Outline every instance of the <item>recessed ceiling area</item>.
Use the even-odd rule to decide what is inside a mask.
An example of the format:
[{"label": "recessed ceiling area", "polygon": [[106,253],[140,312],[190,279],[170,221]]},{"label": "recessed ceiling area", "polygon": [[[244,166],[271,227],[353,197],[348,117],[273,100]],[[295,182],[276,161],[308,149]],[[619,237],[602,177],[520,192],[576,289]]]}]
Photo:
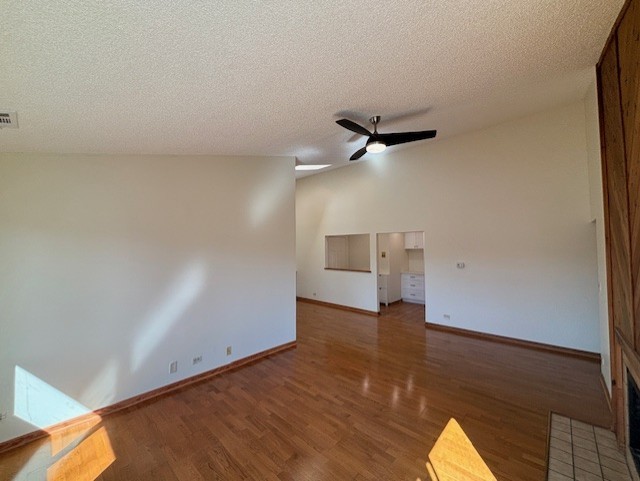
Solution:
[{"label": "recessed ceiling area", "polygon": [[[365,126],[370,115],[381,115],[380,132],[437,129],[439,139],[582,98],[594,75],[592,70],[624,0],[471,0],[463,2],[415,1],[324,1],[308,2],[166,1],[52,2],[13,0],[4,1],[0,18],[0,107],[19,112],[20,129],[0,129],[0,151],[10,152],[110,153],[118,154],[292,155],[302,164],[347,165],[350,154],[365,144],[334,122],[345,115]],[[401,122],[392,119],[407,113]]]}]

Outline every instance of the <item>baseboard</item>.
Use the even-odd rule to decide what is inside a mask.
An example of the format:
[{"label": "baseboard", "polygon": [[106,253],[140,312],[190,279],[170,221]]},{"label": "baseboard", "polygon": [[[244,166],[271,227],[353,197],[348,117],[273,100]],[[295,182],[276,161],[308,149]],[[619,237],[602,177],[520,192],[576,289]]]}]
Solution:
[{"label": "baseboard", "polygon": [[379,316],[379,311],[373,311],[336,304],[318,300],[301,297],[297,296],[296,299],[298,301],[332,308],[371,316]]},{"label": "baseboard", "polygon": [[612,412],[612,408],[611,397],[606,381],[601,371],[600,374],[600,381],[605,397],[606,402],[607,402],[609,409],[610,412]]},{"label": "baseboard", "polygon": [[49,433],[43,430],[38,430],[20,436],[16,438],[10,439],[4,442],[0,443],[0,454],[18,447],[25,445],[29,443],[37,440],[48,435]]},{"label": "baseboard", "polygon": [[524,340],[460,328],[425,322],[426,328],[439,331],[476,338],[489,341],[541,351],[552,353],[585,360],[600,364],[601,358],[599,353],[541,343],[533,341]]},{"label": "baseboard", "polygon": [[46,431],[41,429],[0,443],[0,454],[41,438],[84,423],[88,422],[98,416],[102,418],[127,408],[153,401],[158,398],[229,371],[234,370],[297,346],[297,341],[292,341],[232,362],[223,366],[198,374],[182,380],[138,395],[63,422],[47,427]]}]

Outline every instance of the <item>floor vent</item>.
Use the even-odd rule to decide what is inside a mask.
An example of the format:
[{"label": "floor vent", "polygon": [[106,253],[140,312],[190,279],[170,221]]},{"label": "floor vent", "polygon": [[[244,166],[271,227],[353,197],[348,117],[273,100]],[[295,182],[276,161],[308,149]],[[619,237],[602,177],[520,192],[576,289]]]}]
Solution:
[{"label": "floor vent", "polygon": [[17,113],[18,112],[12,111],[0,110],[0,128],[18,128]]}]

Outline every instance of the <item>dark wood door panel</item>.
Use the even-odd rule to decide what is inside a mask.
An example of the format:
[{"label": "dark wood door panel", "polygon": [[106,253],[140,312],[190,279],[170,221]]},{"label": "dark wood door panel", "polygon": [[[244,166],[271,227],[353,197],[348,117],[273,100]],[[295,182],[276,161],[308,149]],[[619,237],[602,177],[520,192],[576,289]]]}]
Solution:
[{"label": "dark wood door panel", "polygon": [[617,34],[621,107],[624,133],[628,190],[629,220],[631,255],[631,271],[633,287],[633,305],[635,324],[635,350],[640,353],[640,175],[640,25],[640,2],[631,2],[626,13],[619,26]]},{"label": "dark wood door panel", "polygon": [[614,325],[619,328],[630,343],[635,344],[633,316],[633,294],[631,272],[631,252],[629,232],[629,218],[627,180],[627,171],[621,110],[619,80],[618,76],[617,43],[614,38],[603,57],[600,69],[600,78],[602,95],[604,139],[604,163],[609,210],[610,260],[611,291]]}]

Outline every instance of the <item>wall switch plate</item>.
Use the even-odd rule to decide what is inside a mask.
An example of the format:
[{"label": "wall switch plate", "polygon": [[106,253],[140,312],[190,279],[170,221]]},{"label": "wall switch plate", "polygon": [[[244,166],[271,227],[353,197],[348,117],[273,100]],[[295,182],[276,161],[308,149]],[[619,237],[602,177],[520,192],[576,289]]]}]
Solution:
[{"label": "wall switch plate", "polygon": [[176,373],[177,371],[178,366],[178,362],[176,361],[172,361],[174,362],[171,362],[169,371],[172,375],[172,373]]}]

